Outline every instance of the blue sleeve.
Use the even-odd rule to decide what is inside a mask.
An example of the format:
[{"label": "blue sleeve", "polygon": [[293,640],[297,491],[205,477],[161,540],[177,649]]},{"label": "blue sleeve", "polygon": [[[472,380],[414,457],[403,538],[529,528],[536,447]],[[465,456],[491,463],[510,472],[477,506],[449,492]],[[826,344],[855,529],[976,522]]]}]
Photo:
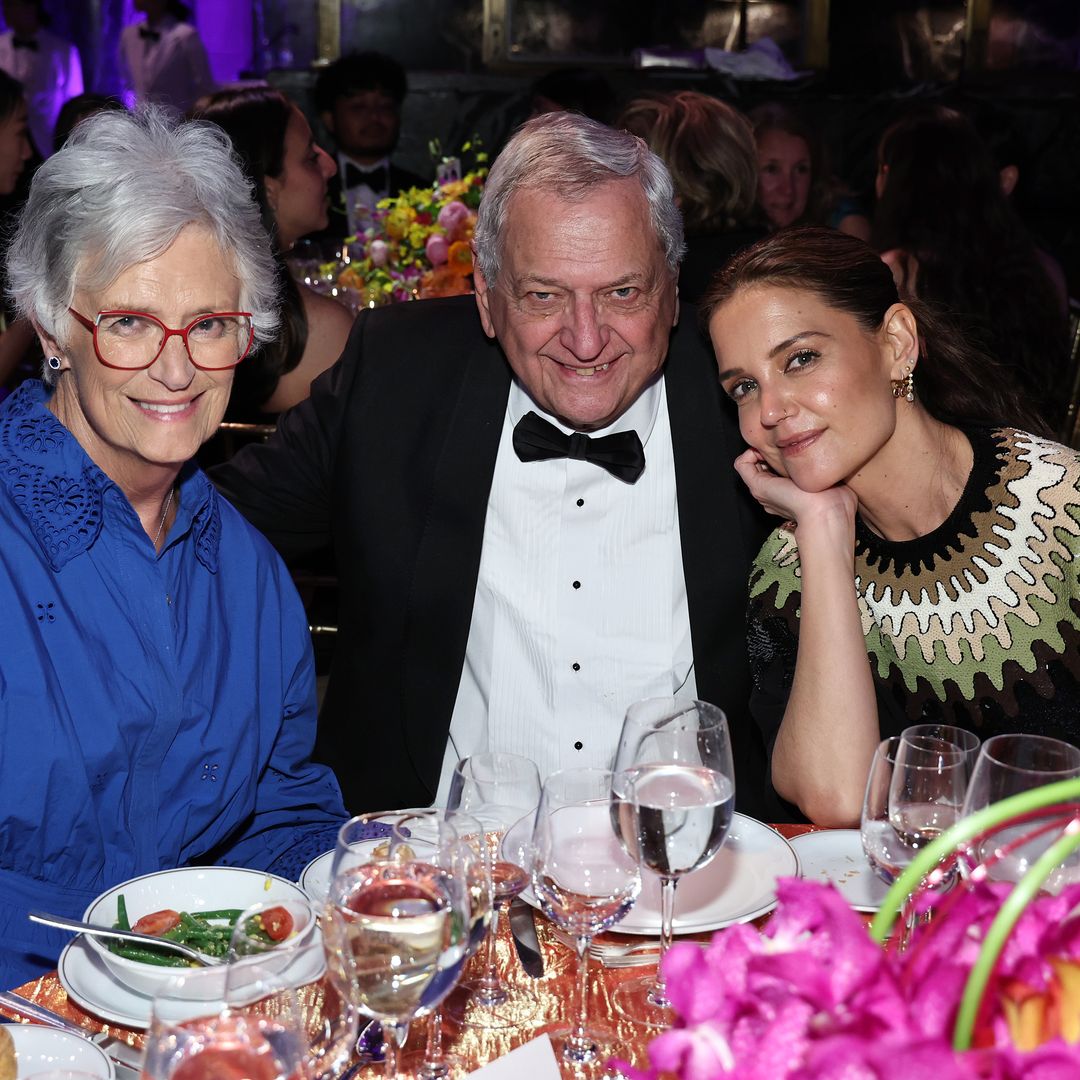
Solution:
[{"label": "blue sleeve", "polygon": [[254,812],[218,853],[218,862],[266,870],[295,881],[307,862],[333,847],[337,832],[347,816],[336,779],[329,768],[310,760],[316,732],[316,708],[314,662],[305,620],[290,651],[295,659],[272,751],[257,784]]}]

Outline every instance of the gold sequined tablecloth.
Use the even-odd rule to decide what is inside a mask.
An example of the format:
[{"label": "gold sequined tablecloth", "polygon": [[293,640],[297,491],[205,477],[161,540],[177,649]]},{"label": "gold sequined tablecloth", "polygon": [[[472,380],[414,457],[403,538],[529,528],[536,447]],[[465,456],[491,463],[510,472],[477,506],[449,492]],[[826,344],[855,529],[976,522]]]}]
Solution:
[{"label": "gold sequined tablecloth", "polygon": [[[554,928],[538,915],[536,921],[538,938],[546,967],[542,978],[532,979],[524,973],[516,956],[505,919],[501,920],[497,949],[500,972],[509,983],[530,990],[536,999],[533,1014],[518,1027],[484,1030],[454,1022],[453,995],[443,1025],[447,1052],[473,1070],[538,1035],[545,1027],[568,1022],[574,1017],[577,965],[576,954],[555,937]],[[589,1016],[614,1033],[620,1045],[620,1055],[639,1067],[647,1067],[646,1047],[653,1033],[623,1018],[614,1008],[612,996],[619,983],[649,972],[652,968],[644,966],[616,970],[604,968],[596,961],[590,961]],[[45,1006],[91,1032],[106,1031],[137,1047],[141,1045],[141,1033],[105,1023],[81,1008],[69,999],[54,971],[15,989],[16,994]],[[407,1056],[422,1049],[428,1021],[415,1022],[406,1049]],[[318,1009],[321,991],[317,985],[302,989],[306,1006]],[[809,826],[777,826],[777,830],[788,838],[810,830]],[[372,1066],[359,1074],[364,1080],[381,1075],[381,1065]],[[638,938],[608,934],[602,940],[642,941]],[[693,935],[706,941],[710,934]]]}]

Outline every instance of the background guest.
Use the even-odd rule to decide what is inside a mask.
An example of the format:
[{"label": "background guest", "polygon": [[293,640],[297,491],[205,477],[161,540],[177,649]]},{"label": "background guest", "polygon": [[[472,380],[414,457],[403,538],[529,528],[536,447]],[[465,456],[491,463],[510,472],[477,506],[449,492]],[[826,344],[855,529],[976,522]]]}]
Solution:
[{"label": "background guest", "polygon": [[906,115],[886,130],[879,144],[873,243],[892,270],[903,295],[939,304],[963,322],[971,339],[1001,364],[1042,416],[1055,428],[1066,396],[1062,383],[1066,360],[1066,323],[1059,296],[1045,270],[1033,242],[1004,193],[997,165],[970,122],[949,108],[937,107]]},{"label": "background guest", "polygon": [[283,258],[301,236],[327,227],[327,181],[335,172],[333,160],[315,143],[305,115],[278,91],[263,87],[221,91],[200,104],[195,115],[217,123],[229,136],[253,184],[265,227],[272,239],[283,304],[280,336],[238,370],[229,412],[230,419],[254,420],[261,414],[279,412],[308,397],[311,380],[338,359],[352,325],[353,314],[341,304],[294,281]]},{"label": "background guest", "polygon": [[870,223],[855,199],[831,173],[822,141],[816,131],[793,110],[781,104],[763,104],[750,111],[757,151],[758,177],[758,207],[771,228],[812,224],[826,225],[866,240],[870,238]]},{"label": "background guest", "polygon": [[1039,425],[997,363],[953,326],[914,300],[902,303],[889,270],[869,247],[832,229],[781,229],[731,261],[702,302],[724,389],[737,405],[741,433],[751,448],[737,459],[735,468],[764,508],[788,521],[767,540],[753,567],[748,638],[755,685],[753,711],[771,750],[771,775],[777,791],[819,824],[850,825],[858,822],[866,774],[878,740],[919,721],[958,724],[985,738],[1004,732],[1036,732],[1080,744],[1080,453],[1012,426]]},{"label": "background guest", "polygon": [[314,89],[315,104],[322,122],[334,140],[337,151],[337,178],[331,184],[330,223],[325,235],[339,239],[355,234],[379,200],[407,188],[428,186],[431,181],[398,166],[391,159],[400,137],[401,112],[407,89],[406,71],[392,57],[376,52],[359,52],[343,56],[320,71]]},{"label": "background guest", "polygon": [[211,92],[215,86],[205,49],[197,30],[190,22],[190,9],[178,0],[134,0],[135,9],[147,15],[144,21],[123,27],[119,45],[119,60],[123,78],[137,102],[156,102],[170,105],[181,112],[187,111],[198,98]]},{"label": "background guest", "polygon": [[685,224],[687,249],[679,274],[680,297],[693,303],[699,298],[712,276],[730,256],[764,234],[761,229],[751,224],[754,206],[756,178],[755,150],[749,122],[737,110],[715,98],[689,90],[670,95],[630,101],[617,125],[641,137],[669,168]]},{"label": "background guest", "polygon": [[269,546],[210,485],[190,459],[222,420],[235,365],[276,333],[275,283],[267,240],[249,189],[224,136],[210,125],[179,124],[150,111],[94,115],[37,173],[7,261],[11,287],[22,315],[35,324],[47,357],[43,381],[27,381],[0,410],[0,605],[5,614],[0,666],[0,725],[9,736],[33,720],[33,738],[6,738],[0,760],[0,980],[14,986],[54,964],[67,936],[26,921],[28,907],[77,916],[97,893],[132,876],[186,864],[221,862],[274,870],[294,879],[308,859],[330,847],[345,812],[330,771],[309,762],[315,722],[313,663],[306,618],[285,568]]},{"label": "background guest", "polygon": [[52,138],[52,151],[60,149],[67,140],[75,126],[82,120],[98,112],[106,110],[122,110],[126,107],[117,97],[92,93],[85,93],[65,101],[59,112]]},{"label": "background guest", "polygon": [[9,30],[0,35],[0,68],[22,83],[26,93],[31,138],[39,154],[46,157],[51,153],[53,131],[59,111],[64,101],[83,92],[82,70],[78,50],[74,45],[51,32],[40,0],[3,0],[3,15]]}]

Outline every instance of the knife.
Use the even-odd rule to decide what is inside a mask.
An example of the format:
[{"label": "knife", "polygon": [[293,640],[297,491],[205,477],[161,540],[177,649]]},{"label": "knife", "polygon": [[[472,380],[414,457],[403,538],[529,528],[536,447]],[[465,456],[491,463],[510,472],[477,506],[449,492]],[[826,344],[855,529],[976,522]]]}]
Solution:
[{"label": "knife", "polygon": [[142,1052],[123,1041],[104,1032],[91,1032],[73,1023],[64,1017],[41,1005],[9,992],[0,992],[0,1007],[22,1016],[78,1035],[97,1045],[113,1062],[118,1080],[127,1080],[138,1076],[141,1070]]},{"label": "knife", "polygon": [[536,934],[534,909],[518,896],[511,903],[509,910],[509,921],[512,937],[518,957],[526,973],[533,978],[541,978],[544,973],[544,962]]}]

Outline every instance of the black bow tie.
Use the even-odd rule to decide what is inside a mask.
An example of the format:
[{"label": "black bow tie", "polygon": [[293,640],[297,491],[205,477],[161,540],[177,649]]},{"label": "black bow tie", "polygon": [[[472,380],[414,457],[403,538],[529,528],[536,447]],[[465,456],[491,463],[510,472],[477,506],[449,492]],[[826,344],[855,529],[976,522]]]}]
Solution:
[{"label": "black bow tie", "polygon": [[13,35],[13,47],[16,49],[22,49],[34,51],[38,51],[39,47],[35,38],[24,38]]},{"label": "black bow tie", "polygon": [[350,162],[346,162],[343,185],[346,190],[362,185],[366,185],[374,192],[379,192],[387,188],[388,180],[388,171],[386,166],[379,166],[369,171],[360,168]]},{"label": "black bow tie", "polygon": [[162,34],[158,31],[154,30],[144,24],[139,27],[139,34],[142,39],[151,42],[159,42]]},{"label": "black bow tie", "polygon": [[524,462],[567,457],[596,464],[624,482],[635,483],[644,469],[645,457],[640,439],[634,430],[593,438],[581,433],[566,435],[555,426],[530,410],[516,425],[513,434],[513,446],[520,460]]}]

